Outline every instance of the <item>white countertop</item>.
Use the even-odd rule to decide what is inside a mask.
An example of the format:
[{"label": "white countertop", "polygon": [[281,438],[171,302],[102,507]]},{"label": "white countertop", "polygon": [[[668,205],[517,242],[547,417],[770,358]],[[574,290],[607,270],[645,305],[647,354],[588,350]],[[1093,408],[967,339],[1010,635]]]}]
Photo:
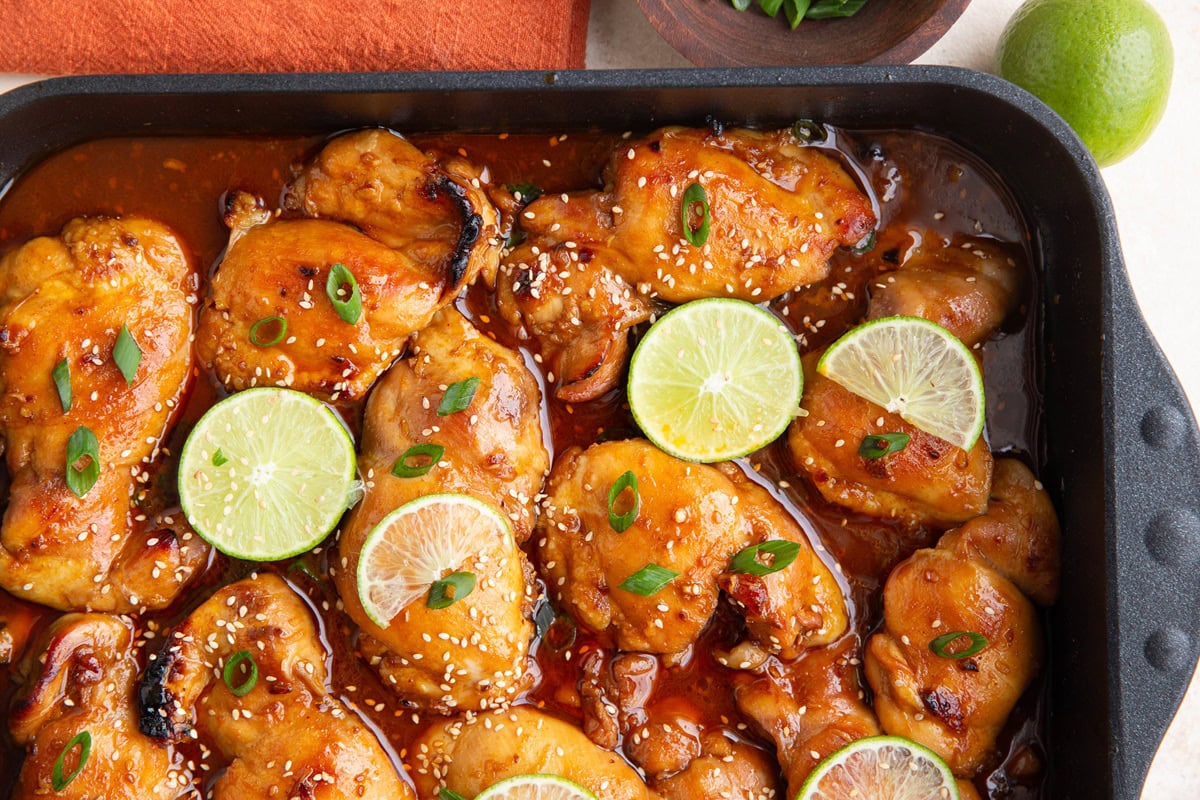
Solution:
[{"label": "white countertop", "polygon": [[[1194,409],[1200,408],[1200,309],[1188,290],[1200,283],[1200,269],[1188,238],[1197,226],[1195,199],[1200,182],[1200,145],[1195,137],[1200,127],[1200,2],[1194,0],[1150,0],[1166,20],[1174,42],[1176,59],[1172,93],[1165,117],[1149,141],[1127,160],[1102,171],[1113,199],[1130,277],[1144,316],[1179,377]],[[587,63],[591,68],[685,67],[691,65],[660,38],[638,10],[635,0],[593,0]],[[1154,762],[1142,796],[1144,800],[1195,800],[1200,794],[1200,678],[1195,680]],[[916,63],[947,64],[991,71],[995,47],[1002,29],[1023,0],[975,0],[948,34]]]},{"label": "white countertop", "polygon": [[[1125,161],[1102,171],[1114,201],[1130,277],[1144,315],[1181,381],[1194,409],[1200,408],[1200,314],[1189,290],[1200,283],[1200,272],[1189,237],[1197,228],[1195,195],[1200,181],[1200,146],[1194,136],[1200,129],[1200,4],[1196,0],[1151,0],[1167,21],[1174,41],[1176,61],[1172,95],[1164,120],[1147,144]],[[635,0],[593,0],[586,65],[591,68],[687,67],[691,65],[657,36],[638,9]],[[1154,762],[1143,793],[1143,800],[1195,800],[1200,791],[1200,678],[1194,682]],[[948,64],[990,71],[996,41],[1006,21],[1022,0],[976,0],[942,41],[921,58],[917,63]],[[37,77],[0,74],[0,92]]]}]

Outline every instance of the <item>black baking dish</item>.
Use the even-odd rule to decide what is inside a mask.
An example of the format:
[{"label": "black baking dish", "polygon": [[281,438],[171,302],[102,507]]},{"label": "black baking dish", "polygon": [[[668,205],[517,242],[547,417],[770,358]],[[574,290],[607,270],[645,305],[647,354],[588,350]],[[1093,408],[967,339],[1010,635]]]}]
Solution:
[{"label": "black baking dish", "polygon": [[1200,616],[1192,610],[1200,592],[1200,440],[1187,401],[1142,319],[1127,282],[1111,206],[1098,171],[1081,143],[1061,120],[1029,94],[988,75],[941,67],[842,67],[828,68],[540,73],[103,77],[61,79],[32,84],[0,97],[0,183],[5,184],[49,153],[87,139],[124,135],[327,132],[376,123],[404,131],[537,131],[586,128],[642,130],[669,123],[702,124],[708,115],[745,124],[770,124],[811,117],[849,128],[917,128],[944,135],[973,152],[1002,176],[1026,218],[1042,276],[1044,428],[1049,470],[1043,475],[1057,503],[1064,529],[1062,596],[1052,613],[1049,797],[1082,800],[1138,798],[1149,762],[1185,690],[1200,650]]}]

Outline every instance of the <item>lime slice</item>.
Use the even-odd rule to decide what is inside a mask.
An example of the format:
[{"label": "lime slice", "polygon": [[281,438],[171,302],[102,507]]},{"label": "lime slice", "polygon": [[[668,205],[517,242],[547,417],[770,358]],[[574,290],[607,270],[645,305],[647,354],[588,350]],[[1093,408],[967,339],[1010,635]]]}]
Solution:
[{"label": "lime slice", "polygon": [[689,302],[668,312],[647,331],[632,357],[628,382],[628,401],[637,424],[653,443],[669,454],[689,461],[714,462],[741,456],[767,445],[782,433],[797,413],[804,379],[798,351],[792,335],[773,315],[747,302],[722,297]]},{"label": "lime slice", "polygon": [[958,338],[941,326],[922,318],[898,316],[877,319],[854,328],[830,346],[818,362],[817,371],[857,395],[879,405],[920,429],[966,450],[972,448],[982,432],[985,416],[985,396],[981,371],[973,354]]},{"label": "lime slice", "polygon": [[476,796],[475,800],[597,800],[596,795],[585,788],[560,776],[547,774],[528,774],[515,776],[498,782]]},{"label": "lime slice", "polygon": [[855,741],[824,759],[806,780],[796,800],[846,800],[851,797],[867,800],[959,800],[960,796],[955,779],[946,763],[932,751],[905,738],[890,736],[876,736]]},{"label": "lime slice", "polygon": [[212,406],[197,423],[182,448],[178,485],[183,514],[199,535],[223,553],[236,558],[255,561],[280,560],[312,549],[331,532],[349,505],[355,488],[355,452],[351,435],[329,407],[301,392],[277,388],[257,388],[236,393]]},{"label": "lime slice", "polygon": [[509,523],[498,510],[470,496],[457,494],[433,494],[411,501],[385,516],[367,535],[360,553],[357,571],[358,594],[366,615],[383,629],[412,602],[427,595],[433,583],[457,571],[470,559],[499,543],[506,548],[515,547]]}]

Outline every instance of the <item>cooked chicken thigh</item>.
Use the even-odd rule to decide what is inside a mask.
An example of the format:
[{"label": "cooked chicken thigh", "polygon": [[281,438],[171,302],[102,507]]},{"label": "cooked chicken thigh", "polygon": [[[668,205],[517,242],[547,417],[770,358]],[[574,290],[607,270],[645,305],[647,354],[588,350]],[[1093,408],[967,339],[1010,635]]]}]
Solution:
[{"label": "cooked chicken thigh", "polygon": [[738,679],[735,692],[738,708],[766,735],[776,743],[778,758],[788,781],[788,797],[796,797],[804,781],[822,759],[855,740],[880,733],[878,721],[866,702],[858,671],[858,638],[849,637],[834,645],[808,651],[798,660],[788,663],[771,663],[758,674],[743,673]]},{"label": "cooked chicken thigh", "polygon": [[504,711],[494,711],[438,723],[426,730],[409,748],[406,766],[417,787],[417,797],[421,800],[437,800],[440,788],[446,788],[471,798],[501,779],[523,774],[540,773],[559,775],[582,785],[606,800],[658,800],[658,795],[647,788],[638,774],[619,755],[596,746],[575,726],[526,706],[516,706]]},{"label": "cooked chicken thigh", "polygon": [[311,611],[286,582],[272,574],[261,574],[220,589],[176,627],[147,669],[141,690],[143,732],[166,743],[194,735],[230,763],[211,789],[214,800],[308,797],[335,800],[366,797],[413,798],[413,794],[370,729],[327,690],[326,658]]},{"label": "cooked chicken thigh", "polygon": [[[368,482],[365,496],[343,525],[335,581],[348,613],[362,628],[358,649],[405,702],[442,712],[490,707],[508,702],[523,685],[532,627],[530,619],[535,590],[518,543],[528,538],[533,523],[534,497],[540,490],[549,459],[542,441],[539,388],[518,354],[482,335],[457,310],[445,309],[414,341],[411,355],[387,373],[368,401],[359,468]],[[368,534],[384,516],[412,499],[441,492],[465,493],[492,504],[510,519],[515,536],[470,559],[479,584],[469,596],[444,609],[427,609],[424,598],[413,602],[384,630],[368,618],[357,596],[357,557]],[[441,458],[425,475],[401,478],[391,473],[394,464],[414,445],[431,443],[445,448]],[[448,386],[471,378],[479,381],[467,409],[443,416],[436,413]]]},{"label": "cooked chicken thigh", "polygon": [[[817,354],[804,358],[805,384],[802,406],[808,413],[792,422],[787,439],[796,467],[805,472],[821,495],[831,502],[868,515],[902,520],[913,524],[946,525],[964,522],[985,512],[992,475],[993,458],[987,444],[982,438],[967,452],[921,430],[815,372]],[[869,436],[894,432],[907,433],[911,438],[904,450],[876,459],[866,459],[858,453],[860,444]]]},{"label": "cooked chicken thigh", "polygon": [[[538,520],[537,545],[543,576],[555,596],[584,626],[611,637],[620,649],[670,654],[682,652],[696,640],[716,609],[721,579],[750,617],[752,635],[762,636],[770,650],[793,650],[834,640],[846,627],[846,612],[841,590],[794,521],[764,491],[731,466],[726,469],[676,460],[641,439],[597,444],[585,450],[570,449],[557,459],[550,480],[543,514]],[[723,577],[738,551],[769,538],[791,539],[803,545],[793,565],[764,578],[742,575]],[[637,479],[637,515],[628,529],[618,533],[610,523],[609,489],[629,470]],[[666,586],[645,596],[621,585],[650,564],[678,574]],[[619,513],[634,501],[628,488],[614,498],[613,509]]]},{"label": "cooked chicken thigh", "polygon": [[970,348],[988,339],[1017,305],[1023,279],[1015,260],[994,242],[981,239],[970,239],[944,247],[926,244],[906,261],[899,270],[882,275],[874,282],[868,312],[868,319],[897,315],[919,316],[937,323],[951,331]]},{"label": "cooked chicken thigh", "polygon": [[[154,512],[163,504],[150,484],[163,441],[190,386],[192,367],[190,340],[196,282],[183,247],[170,230],[147,219],[77,219],[67,223],[60,236],[34,239],[0,260],[0,427],[11,486],[0,537],[0,586],[21,597],[61,609],[87,609],[123,612],[167,606],[206,561],[210,551],[178,515],[164,516]],[[68,465],[69,441],[82,427],[91,431],[98,446],[99,477],[79,497],[66,482],[69,473],[94,463],[90,455]],[[131,371],[128,381],[112,354],[126,329],[141,357],[124,363]]]},{"label": "cooked chicken thigh", "polygon": [[667,800],[770,800],[784,797],[778,783],[776,762],[762,750],[739,741],[722,732],[710,731],[700,736],[698,744],[699,752],[682,771],[653,783],[655,790]]},{"label": "cooked chicken thigh", "polygon": [[[192,779],[173,747],[146,737],[137,727],[135,686],[138,668],[133,652],[131,624],[123,618],[100,614],[68,614],[57,619],[46,631],[32,661],[28,687],[20,694],[8,721],[14,742],[28,749],[12,798],[18,800],[52,796],[64,800],[99,798],[107,800],[167,800],[192,794]],[[55,766],[63,752],[59,777],[75,775],[62,789],[54,789]]]},{"label": "cooked chicken thigh", "polygon": [[[330,400],[360,399],[388,365],[402,353],[407,336],[421,328],[482,271],[495,272],[499,250],[497,215],[479,186],[479,171],[461,161],[439,164],[396,134],[376,129],[344,135],[330,141],[287,191],[287,205],[306,218],[274,220],[246,196],[234,196],[227,219],[232,229],[230,245],[213,278],[210,297],[202,308],[196,345],[198,356],[230,390],[259,385],[287,386]],[[362,314],[342,313],[333,301],[347,302],[359,292]],[[336,266],[350,270],[356,288]]]},{"label": "cooked chicken thigh", "polygon": [[[884,588],[884,628],[871,639],[866,650],[866,676],[876,694],[875,709],[886,732],[920,741],[943,757],[958,776],[968,778],[995,756],[995,741],[1008,716],[1037,673],[1042,659],[1043,637],[1034,605],[1017,586],[1026,585],[1043,597],[1052,597],[1057,581],[1058,526],[1048,500],[1024,465],[1005,459],[998,468],[998,500],[988,514],[944,536],[936,548],[920,550],[893,570]],[[964,635],[950,641],[936,641],[955,632],[983,638],[972,641]],[[959,656],[967,647],[983,645],[975,654]]]}]

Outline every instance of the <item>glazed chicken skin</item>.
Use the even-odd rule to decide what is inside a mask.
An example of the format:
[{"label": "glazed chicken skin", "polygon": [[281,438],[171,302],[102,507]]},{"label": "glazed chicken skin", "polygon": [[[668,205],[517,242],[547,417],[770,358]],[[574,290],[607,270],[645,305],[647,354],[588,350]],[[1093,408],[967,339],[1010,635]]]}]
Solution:
[{"label": "glazed chicken skin", "polygon": [[[211,295],[202,308],[196,346],[200,361],[231,391],[262,385],[287,386],[330,401],[360,399],[385,369],[402,353],[405,341],[482,272],[494,273],[499,253],[497,215],[481,188],[479,170],[461,161],[440,164],[394,133],[376,129],[343,135],[329,142],[286,191],[287,211],[304,217],[277,219],[252,198],[235,194],[226,217],[232,231],[229,247],[211,282]],[[345,320],[326,291],[331,272],[340,264],[351,272],[361,295],[361,314],[356,320]],[[353,290],[347,281],[335,289],[340,302],[348,300]]]},{"label": "glazed chicken skin", "polygon": [[[1041,598],[1052,598],[1057,581],[1058,525],[1048,498],[1025,466],[1010,459],[998,465],[993,507],[988,514],[944,536],[936,548],[920,550],[893,570],[884,586],[884,626],[867,644],[865,660],[867,678],[876,695],[875,708],[885,732],[917,740],[942,756],[958,777],[969,778],[995,757],[996,736],[1041,666],[1043,637],[1034,605],[1018,586],[1027,586]],[[957,659],[936,654],[934,639],[953,632],[969,632],[983,636],[987,644],[978,653]],[[948,653],[959,653],[971,643],[965,637],[948,646]]]},{"label": "glazed chicken skin", "polygon": [[[496,289],[496,305],[501,317],[517,335],[534,343],[548,368],[547,381],[554,386],[554,396],[565,402],[584,402],[598,397],[618,386],[628,354],[629,330],[650,318],[651,306],[620,274],[630,270],[626,261],[615,249],[596,244],[579,247],[573,242],[555,244],[552,240],[541,238],[515,247],[501,262]],[[569,211],[583,209],[585,203],[577,202]]]},{"label": "glazed chicken skin", "polygon": [[[413,798],[411,787],[401,778],[374,734],[328,690],[325,653],[310,609],[282,578],[266,573],[221,588],[176,627],[147,669],[141,690],[141,729],[162,742],[180,741],[194,735],[230,764],[212,786],[210,796],[218,800],[238,798],[300,797],[334,800],[369,797]],[[242,651],[251,655],[256,673],[249,673],[237,660]],[[232,659],[236,662],[229,682],[223,681],[223,672]],[[250,674],[258,677],[240,698],[232,691],[251,682]]]},{"label": "glazed chicken skin", "polygon": [[[191,334],[196,280],[180,241],[166,227],[147,219],[78,219],[68,222],[59,236],[34,239],[0,260],[0,429],[11,487],[0,536],[0,586],[18,596],[63,610],[130,611],[167,606],[208,558],[209,548],[191,532],[181,516],[162,516],[153,511],[163,503],[148,485],[167,433],[192,380]],[[91,430],[98,444],[99,477],[81,498],[66,483],[68,442],[80,426]],[[142,354],[128,382],[112,354],[124,326]],[[64,361],[69,372],[70,410],[57,389],[53,371]]]},{"label": "glazed chicken skin", "polygon": [[[136,710],[136,681],[138,668],[133,652],[132,626],[125,618],[95,613],[62,615],[45,631],[31,661],[28,688],[19,696],[8,721],[14,742],[28,750],[12,798],[16,800],[51,796],[65,800],[99,798],[110,800],[169,800],[191,795],[191,778],[171,746],[150,739],[139,731]],[[78,734],[90,735],[89,755],[75,777],[60,790],[53,789],[54,767],[60,755]],[[82,744],[74,744],[62,761],[61,776],[70,776],[82,762]]]},{"label": "glazed chicken skin", "polygon": [[899,315],[922,317],[941,325],[972,348],[989,338],[1017,306],[1023,281],[1017,262],[996,243],[988,240],[972,238],[943,247],[923,245],[895,271],[879,276],[872,291],[867,315],[868,319]]},{"label": "glazed chicken skin", "polygon": [[[840,587],[785,511],[733,466],[722,468],[684,462],[669,456],[643,440],[625,440],[569,449],[555,461],[537,531],[537,548],[543,576],[552,593],[581,624],[610,638],[620,649],[677,655],[692,645],[716,609],[721,581],[748,613],[751,634],[764,637],[763,646],[776,652],[823,644],[840,636],[847,624],[846,610]],[[746,575],[723,577],[738,551],[769,538],[787,538],[803,545],[791,566],[762,578]],[[626,470],[637,477],[639,510],[629,529],[619,533],[611,526],[608,504],[609,490]],[[650,563],[679,574],[669,584],[647,598],[620,586]],[[617,496],[614,508],[633,501]]]},{"label": "glazed chicken skin", "polygon": [[473,797],[498,781],[521,774],[540,773],[558,775],[578,783],[606,800],[659,800],[659,795],[647,788],[638,774],[619,755],[594,745],[576,726],[523,705],[462,718],[458,717],[434,724],[417,738],[408,750],[405,767],[415,783],[419,800],[438,800],[440,789],[447,788],[465,797]]},{"label": "glazed chicken skin", "polygon": [[806,778],[823,759],[855,740],[881,733],[879,723],[865,699],[858,666],[859,640],[855,637],[848,637],[835,644],[806,652],[800,659],[789,663],[768,662],[754,673],[742,672],[735,680],[735,696],[738,707],[760,732],[776,743],[778,759],[787,780],[789,797],[796,797]]},{"label": "glazed chicken skin", "polygon": [[[525,684],[526,659],[533,632],[531,617],[534,594],[532,575],[518,544],[528,538],[533,524],[534,501],[550,463],[540,428],[540,390],[518,354],[482,335],[455,309],[446,309],[414,339],[412,354],[385,374],[367,404],[359,468],[367,482],[365,497],[350,513],[341,531],[335,582],[348,614],[361,628],[359,651],[393,690],[409,705],[446,714],[456,709],[476,710],[506,704]],[[368,534],[385,515],[417,497],[446,492],[467,494],[493,505],[509,519],[513,534],[466,558],[478,581],[473,593],[444,609],[428,609],[424,597],[413,600],[386,629],[375,624],[364,612],[357,590],[358,555]],[[423,476],[400,478],[391,473],[394,463],[414,445],[431,443],[445,447],[439,462]],[[448,385],[474,378],[480,381],[468,408],[442,417],[436,413]]]},{"label": "glazed chicken skin", "polygon": [[[921,430],[875,404],[860,397],[818,373],[815,368],[820,354],[810,354],[803,359],[805,377],[802,407],[809,413],[794,420],[788,431],[788,446],[794,463],[825,499],[851,510],[876,517],[899,520],[914,525],[947,526],[967,521],[985,512],[992,479],[993,457],[983,437],[968,452]],[[904,449],[877,459],[867,459],[858,453],[861,442],[869,436],[896,432],[910,435],[910,440]]]}]

